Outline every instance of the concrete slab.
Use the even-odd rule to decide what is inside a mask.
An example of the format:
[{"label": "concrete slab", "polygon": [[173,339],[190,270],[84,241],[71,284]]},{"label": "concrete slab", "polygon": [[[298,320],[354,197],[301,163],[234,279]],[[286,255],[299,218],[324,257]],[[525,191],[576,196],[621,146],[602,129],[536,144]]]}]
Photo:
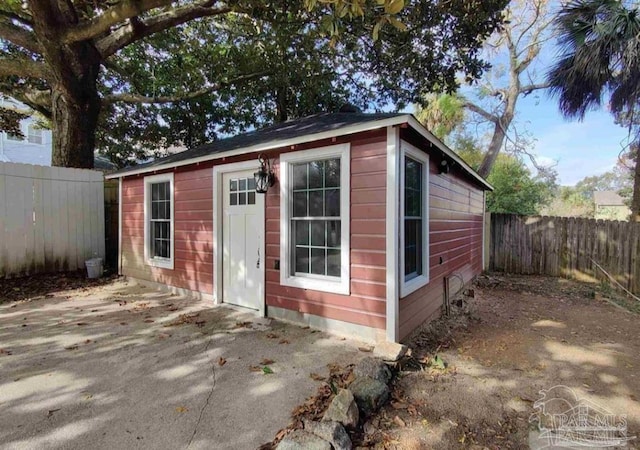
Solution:
[{"label": "concrete slab", "polygon": [[[328,374],[327,363],[350,364],[367,355],[356,350],[361,343],[270,320],[256,319],[254,315],[171,294],[155,291],[130,282],[118,281],[106,286],[69,292],[62,296],[34,301],[0,305],[0,449],[86,449],[146,448],[163,449],[207,449],[216,448],[251,449],[271,440],[277,431],[288,424],[291,410],[315,391],[319,383],[309,377],[310,373]],[[272,374],[262,373],[265,364],[272,370]]]}]

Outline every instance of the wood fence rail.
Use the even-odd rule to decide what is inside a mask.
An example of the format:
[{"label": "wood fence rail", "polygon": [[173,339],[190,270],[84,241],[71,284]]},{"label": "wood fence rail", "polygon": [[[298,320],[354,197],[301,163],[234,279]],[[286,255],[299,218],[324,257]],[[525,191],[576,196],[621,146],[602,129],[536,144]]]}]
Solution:
[{"label": "wood fence rail", "polygon": [[105,248],[104,193],[102,173],[97,171],[7,163],[0,163],[0,278],[42,272],[83,269],[86,259],[96,255],[104,258]]},{"label": "wood fence rail", "polygon": [[556,276],[594,282],[607,279],[606,275],[596,267],[595,261],[624,287],[635,294],[640,294],[640,261],[637,254],[640,249],[640,223],[576,218],[537,216],[522,216],[510,214],[491,214],[489,270],[518,274],[532,274]]}]

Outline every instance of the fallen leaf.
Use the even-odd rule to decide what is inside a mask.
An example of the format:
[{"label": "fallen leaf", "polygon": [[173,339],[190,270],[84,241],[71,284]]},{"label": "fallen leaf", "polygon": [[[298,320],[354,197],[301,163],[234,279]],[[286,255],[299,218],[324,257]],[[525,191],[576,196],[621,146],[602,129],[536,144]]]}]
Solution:
[{"label": "fallen leaf", "polygon": [[221,357],[219,357],[218,361],[218,365],[220,366],[224,366],[226,364],[227,360],[225,358]]},{"label": "fallen leaf", "polygon": [[251,328],[251,322],[249,321],[246,321],[242,322],[236,322],[233,328]]},{"label": "fallen leaf", "polygon": [[251,372],[260,372],[262,371],[261,367],[257,366],[250,366],[249,369]]},{"label": "fallen leaf", "polygon": [[123,326],[126,325],[128,324],[125,322],[122,322],[119,324]]},{"label": "fallen leaf", "polygon": [[261,360],[260,365],[266,366],[274,363],[275,361],[271,359],[267,358],[265,358]]},{"label": "fallen leaf", "polygon": [[147,323],[151,323],[156,322],[152,319],[145,319],[144,322]]},{"label": "fallen leaf", "polygon": [[268,366],[263,366],[262,369],[263,374],[272,374],[274,373],[272,369]]},{"label": "fallen leaf", "polygon": [[85,339],[85,344],[88,344],[92,342],[92,340],[91,339],[87,339],[86,341]]},{"label": "fallen leaf", "polygon": [[184,413],[188,411],[188,409],[187,408],[183,406],[178,406],[180,407],[176,407],[176,412],[180,413]]},{"label": "fallen leaf", "polygon": [[269,339],[278,339],[279,337],[280,336],[275,333],[270,332],[266,334],[266,337]]},{"label": "fallen leaf", "polygon": [[406,423],[398,416],[396,415],[393,420],[395,424],[396,424],[401,427],[406,427]]},{"label": "fallen leaf", "polygon": [[316,373],[311,373],[310,376],[310,378],[316,381],[325,381],[326,379],[327,378]]},{"label": "fallen leaf", "polygon": [[3,349],[0,349],[0,354],[1,354],[8,355],[6,356],[12,355],[12,351]]}]

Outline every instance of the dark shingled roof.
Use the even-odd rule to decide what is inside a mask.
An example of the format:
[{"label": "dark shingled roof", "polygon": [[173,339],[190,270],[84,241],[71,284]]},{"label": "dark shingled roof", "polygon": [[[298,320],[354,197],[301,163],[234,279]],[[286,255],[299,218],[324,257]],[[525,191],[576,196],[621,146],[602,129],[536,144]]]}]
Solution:
[{"label": "dark shingled roof", "polygon": [[272,144],[306,135],[310,135],[380,120],[406,115],[398,113],[380,113],[376,114],[356,113],[323,113],[288,121],[250,132],[227,138],[207,144],[182,152],[166,156],[147,163],[123,169],[109,175],[127,174],[127,172],[156,167],[202,157],[228,151],[251,147],[256,145],[272,143]]}]

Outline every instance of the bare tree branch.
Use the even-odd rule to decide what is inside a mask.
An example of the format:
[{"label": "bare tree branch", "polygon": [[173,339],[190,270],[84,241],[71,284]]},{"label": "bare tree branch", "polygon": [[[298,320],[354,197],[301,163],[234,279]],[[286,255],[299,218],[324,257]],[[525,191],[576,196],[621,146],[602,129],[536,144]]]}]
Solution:
[{"label": "bare tree branch", "polygon": [[97,47],[103,58],[105,58],[112,55],[122,48],[138,40],[153,34],[186,22],[196,18],[227,14],[233,10],[228,6],[214,7],[202,6],[210,2],[201,2],[201,3],[172,9],[163,13],[158,14],[145,20],[135,20],[117,29],[97,42]]},{"label": "bare tree branch", "polygon": [[49,79],[49,72],[44,63],[39,62],[26,58],[12,58],[0,57],[0,76],[16,76],[28,78],[45,79]]},{"label": "bare tree branch", "polygon": [[40,53],[41,49],[39,44],[32,32],[11,23],[10,19],[2,18],[0,15],[0,39],[4,39],[16,45],[34,53]]},{"label": "bare tree branch", "polygon": [[546,82],[545,83],[541,83],[525,85],[520,87],[520,92],[526,96],[527,95],[536,90],[538,90],[545,89],[550,87],[550,83]]},{"label": "bare tree branch", "polygon": [[62,42],[67,43],[91,39],[96,37],[110,30],[110,28],[131,18],[139,15],[154,8],[170,5],[172,0],[124,0],[119,2],[99,15],[90,20],[68,29],[62,37]]},{"label": "bare tree branch", "polygon": [[51,95],[49,90],[41,90],[24,86],[18,87],[10,83],[0,83],[0,92],[19,101],[35,111],[37,111],[47,118],[51,118]]},{"label": "bare tree branch", "polygon": [[471,102],[464,102],[463,106],[473,112],[481,116],[486,119],[486,120],[496,124],[500,122],[499,117],[487,111],[478,105]]},{"label": "bare tree branch", "polygon": [[171,103],[180,101],[191,100],[208,94],[218,90],[224,87],[259,78],[269,75],[269,72],[261,72],[240,76],[236,78],[218,83],[208,87],[195,91],[180,95],[168,96],[158,96],[152,97],[129,93],[124,93],[107,95],[103,99],[103,104],[109,104],[117,102],[121,102],[137,104],[148,104]]}]

